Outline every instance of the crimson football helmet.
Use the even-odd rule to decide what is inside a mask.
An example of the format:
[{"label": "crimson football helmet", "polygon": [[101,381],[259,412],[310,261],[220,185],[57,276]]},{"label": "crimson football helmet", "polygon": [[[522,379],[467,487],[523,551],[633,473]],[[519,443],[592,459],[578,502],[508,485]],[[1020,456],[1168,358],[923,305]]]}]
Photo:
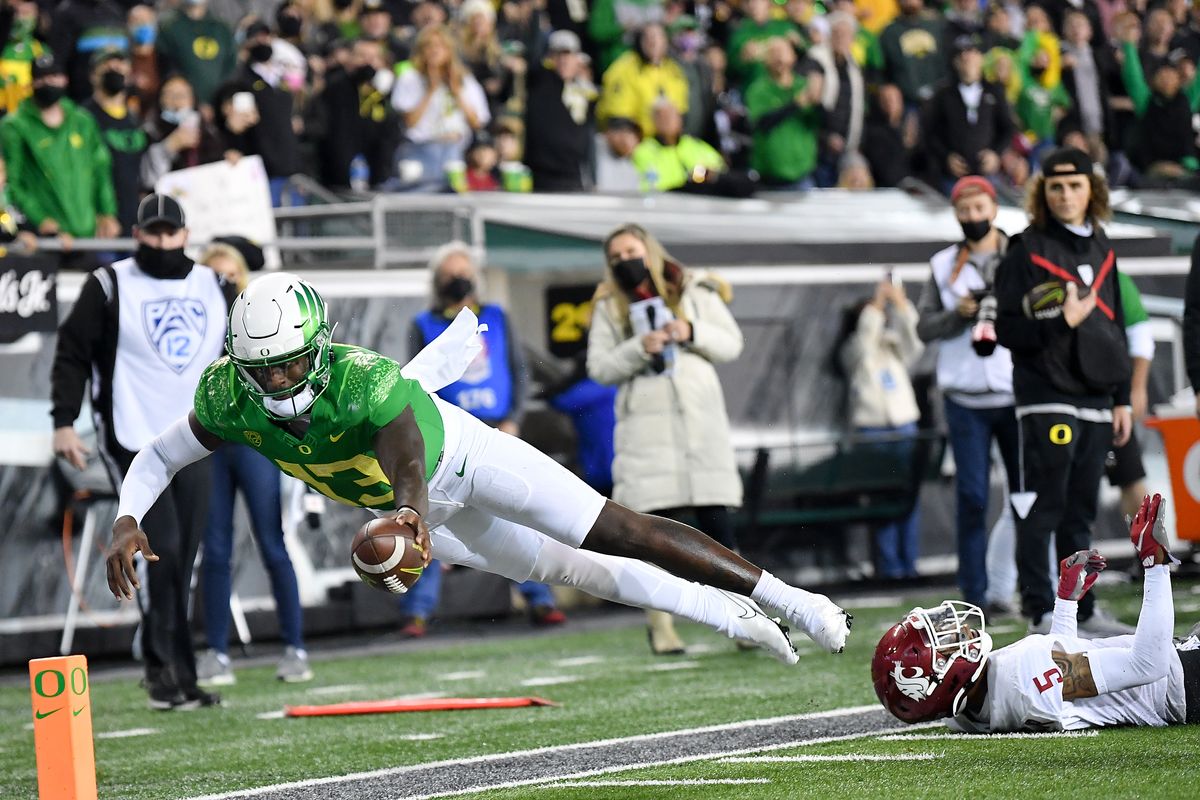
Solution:
[{"label": "crimson football helmet", "polygon": [[904,619],[886,632],[877,646],[872,662],[872,677],[876,692],[883,706],[903,722],[916,723],[955,715],[962,709],[969,689],[983,673],[992,647],[992,638],[984,629],[985,621],[981,608],[968,603],[948,600],[933,608],[914,608]]}]

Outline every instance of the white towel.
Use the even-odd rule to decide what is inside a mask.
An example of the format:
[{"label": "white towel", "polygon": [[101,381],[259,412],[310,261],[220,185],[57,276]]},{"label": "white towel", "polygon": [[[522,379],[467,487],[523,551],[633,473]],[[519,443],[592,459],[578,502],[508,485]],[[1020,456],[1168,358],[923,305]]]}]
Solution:
[{"label": "white towel", "polygon": [[401,369],[401,375],[408,379],[416,380],[426,392],[433,393],[459,380],[476,357],[484,349],[480,334],[487,330],[487,325],[479,325],[477,316],[469,308],[462,308],[447,329],[426,346]]}]

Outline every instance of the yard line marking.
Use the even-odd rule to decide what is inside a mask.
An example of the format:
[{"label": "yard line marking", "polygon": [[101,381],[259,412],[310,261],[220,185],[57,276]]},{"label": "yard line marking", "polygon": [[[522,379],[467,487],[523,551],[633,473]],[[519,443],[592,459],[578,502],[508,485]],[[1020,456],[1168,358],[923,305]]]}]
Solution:
[{"label": "yard line marking", "polygon": [[285,711],[281,710],[275,710],[256,714],[256,718],[262,720],[266,720],[283,719],[285,716]]},{"label": "yard line marking", "polygon": [[917,741],[944,740],[965,741],[995,739],[1031,739],[1054,738],[1081,738],[1098,736],[1099,732],[1094,729],[1078,731],[1026,732],[1012,732],[985,734],[953,733],[931,734],[897,734],[880,736],[878,741]]},{"label": "yard line marking", "polygon": [[769,784],[772,780],[765,778],[738,778],[736,779],[689,779],[667,780],[619,780],[597,781],[577,781],[549,784],[541,788],[548,789],[574,787],[643,787],[678,786],[742,785],[751,784]]},{"label": "yard line marking", "polygon": [[366,687],[360,684],[348,684],[344,685],[334,685],[309,688],[306,692],[311,695],[325,695],[347,693],[364,690]]},{"label": "yard line marking", "polygon": [[399,739],[410,741],[429,741],[444,738],[444,734],[428,733],[416,733],[398,736]]},{"label": "yard line marking", "polygon": [[[393,800],[435,800],[439,798],[465,796],[489,791],[530,786],[537,786],[555,781],[572,780],[639,769],[669,766],[711,759],[724,755],[731,756],[852,740],[871,737],[885,731],[896,731],[940,725],[940,721],[909,726],[900,726],[873,731],[792,741],[773,745],[732,750],[725,754],[710,753],[635,764],[594,769],[561,776],[520,780],[470,788],[398,797]],[[873,710],[872,705],[860,708]],[[207,798],[197,798],[194,800],[210,800]]]},{"label": "yard line marking", "polygon": [[995,634],[1007,634],[1017,632],[1022,629],[1018,625],[1012,624],[999,624],[1001,625],[990,626],[992,625],[987,626],[988,633]]},{"label": "yard line marking", "polygon": [[[230,800],[267,794],[280,791],[332,785],[375,778],[387,778],[419,771],[447,767],[457,767],[490,763],[508,759],[570,752],[624,744],[651,742],[672,738],[733,731],[799,721],[822,720],[858,715],[879,710],[877,703],[819,712],[749,720],[687,729],[668,731],[489,754],[472,757],[392,767],[341,775],[307,779],[194,797],[189,800]],[[841,737],[826,737],[787,743],[783,746],[798,746],[802,744],[815,744],[913,729],[919,727],[905,725]],[[717,756],[761,752],[775,747],[757,747],[717,754],[709,753],[684,760],[702,760]],[[476,789],[421,796],[429,798],[506,788],[497,784]],[[516,785],[575,778],[584,775],[564,775],[524,782]],[[620,770],[674,763],[675,761],[621,766]],[[619,769],[613,768],[586,774],[605,774]],[[925,727],[941,724],[934,722]]]},{"label": "yard line marking", "polygon": [[704,654],[717,652],[719,650],[715,645],[704,643],[686,646],[685,649],[686,653],[690,655],[699,654]]},{"label": "yard line marking", "polygon": [[132,729],[96,733],[95,738],[100,739],[113,739],[126,738],[149,735],[159,733],[159,729],[147,728],[136,728]]},{"label": "yard line marking", "polygon": [[672,662],[666,662],[654,664],[646,667],[646,671],[662,672],[695,669],[702,665],[698,662],[694,661],[676,661]]},{"label": "yard line marking", "polygon": [[543,676],[530,678],[520,682],[521,686],[531,687],[556,685],[577,682],[579,678],[574,676],[559,675],[561,676]]},{"label": "yard line marking", "polygon": [[397,696],[397,697],[391,699],[402,700],[413,700],[436,699],[444,698],[448,696],[446,692],[421,692]]},{"label": "yard line marking", "polygon": [[602,663],[606,661],[605,656],[595,655],[584,656],[560,659],[553,662],[554,665],[560,667],[570,667],[583,666]]},{"label": "yard line marking", "polygon": [[942,754],[928,753],[916,753],[902,754],[833,754],[823,755],[807,754],[788,756],[752,756],[728,757],[719,759],[720,763],[794,763],[843,762],[922,761],[943,758]]},{"label": "yard line marking", "polygon": [[441,676],[439,680],[450,681],[461,681],[478,679],[486,677],[486,671],[480,670],[470,670],[468,671],[463,671],[447,673]]}]

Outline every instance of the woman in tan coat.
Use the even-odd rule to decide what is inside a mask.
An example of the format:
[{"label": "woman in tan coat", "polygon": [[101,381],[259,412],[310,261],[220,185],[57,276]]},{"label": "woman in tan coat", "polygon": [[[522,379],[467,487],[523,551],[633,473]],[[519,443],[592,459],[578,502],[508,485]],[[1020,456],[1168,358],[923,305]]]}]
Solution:
[{"label": "woman in tan coat", "polygon": [[[713,274],[685,269],[674,261],[654,237],[637,225],[627,224],[613,231],[605,240],[606,278],[597,289],[588,344],[587,371],[592,380],[617,386],[613,500],[633,509],[675,519],[694,514],[698,528],[731,549],[735,546],[730,508],[742,505],[742,485],[735,463],[723,393],[714,365],[739,356],[745,340],[727,305],[732,296],[728,284]],[[649,611],[651,648],[657,653],[678,653],[684,650],[667,614]],[[655,308],[647,319],[646,306]]]}]

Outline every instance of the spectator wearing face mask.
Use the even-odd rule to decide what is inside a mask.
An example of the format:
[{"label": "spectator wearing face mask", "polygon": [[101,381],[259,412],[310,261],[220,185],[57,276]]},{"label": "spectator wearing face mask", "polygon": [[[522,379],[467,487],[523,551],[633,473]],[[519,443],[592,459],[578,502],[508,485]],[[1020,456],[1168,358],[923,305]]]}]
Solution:
[{"label": "spectator wearing face mask", "polygon": [[118,235],[117,206],[111,173],[111,156],[92,116],[65,97],[68,76],[49,53],[33,62],[33,95],[0,122],[0,147],[8,164],[10,193],[15,204],[43,237],[64,234],[76,237],[112,238]]},{"label": "spectator wearing face mask", "polygon": [[312,100],[322,121],[323,130],[318,141],[319,166],[322,184],[331,187],[342,188],[350,186],[350,165],[358,154],[365,159],[369,171],[368,186],[377,186],[387,181],[393,174],[394,155],[401,138],[400,120],[390,101],[390,94],[396,75],[389,69],[383,43],[359,37],[352,45],[350,55],[345,65],[331,68],[327,74],[324,90]]},{"label": "spectator wearing face mask", "polygon": [[154,106],[162,80],[156,45],[158,33],[157,24],[157,13],[152,6],[142,4],[131,7],[126,18],[130,47],[131,71],[129,77],[130,106],[144,117]]},{"label": "spectator wearing face mask", "polygon": [[197,111],[194,93],[186,78],[175,76],[162,83],[155,113],[144,123],[149,145],[141,161],[140,179],[143,189],[150,190],[162,176],[168,172],[220,161],[224,154],[224,147],[216,129]]},{"label": "spectator wearing face mask", "polygon": [[117,204],[117,215],[123,236],[129,234],[135,221],[137,206],[140,199],[140,164],[148,143],[137,114],[129,109],[127,92],[130,63],[127,53],[117,50],[99,51],[92,59],[92,71],[93,95],[82,106],[93,115],[111,155],[112,165],[112,178]]},{"label": "spectator wearing face mask", "polygon": [[[466,243],[455,241],[438,248],[430,262],[433,295],[431,308],[415,317],[409,333],[410,356],[416,354],[445,330],[462,308],[471,308],[487,328],[482,337],[484,348],[458,381],[439,390],[439,396],[507,435],[518,436],[527,404],[529,376],[521,345],[505,311],[499,305],[480,303],[480,278],[473,254]],[[427,566],[422,578],[400,600],[406,619],[400,633],[407,638],[419,638],[425,634],[428,621],[435,612],[440,593],[442,569],[436,559]],[[533,625],[557,625],[566,621],[565,615],[558,609],[548,585],[526,580],[517,587],[527,600]]]},{"label": "spectator wearing face mask", "polygon": [[231,29],[211,13],[206,0],[186,0],[177,12],[162,22],[157,41],[157,49],[164,74],[177,73],[186,78],[193,88],[200,105],[209,103],[216,89],[233,74],[237,66],[237,49]]}]

